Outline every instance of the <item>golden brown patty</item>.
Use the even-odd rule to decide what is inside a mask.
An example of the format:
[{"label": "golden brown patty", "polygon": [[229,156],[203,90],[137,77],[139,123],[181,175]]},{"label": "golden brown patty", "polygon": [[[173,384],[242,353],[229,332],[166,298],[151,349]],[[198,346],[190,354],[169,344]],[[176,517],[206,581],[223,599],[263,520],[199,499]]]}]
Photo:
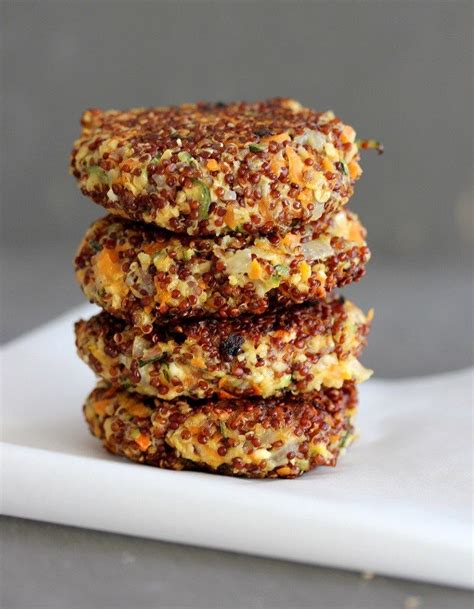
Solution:
[{"label": "golden brown patty", "polygon": [[353,184],[361,173],[354,129],[342,123],[332,112],[319,113],[303,107],[294,100],[275,99],[256,103],[188,104],[177,107],[137,109],[125,111],[91,109],[82,114],[82,134],[75,143],[71,158],[71,171],[78,181],[83,193],[115,214],[149,223],[180,233],[214,235],[237,231],[255,234],[288,229],[296,223],[315,221],[326,212],[334,212],[347,202],[353,191]]},{"label": "golden brown patty", "polygon": [[347,383],[340,389],[328,389],[299,396],[287,395],[281,398],[228,400],[220,399],[194,403],[181,399],[171,402],[131,393],[100,383],[87,399],[84,408],[85,417],[93,435],[99,438],[110,452],[138,462],[169,469],[201,469],[223,474],[251,477],[295,477],[320,465],[335,465],[339,455],[353,440],[353,419],[356,411],[357,393],[353,384]]},{"label": "golden brown patty", "polygon": [[368,332],[371,315],[367,317],[353,304],[338,298],[332,298],[312,305],[300,305],[290,309],[268,312],[259,317],[250,316],[222,321],[213,319],[156,326],[146,335],[136,328],[105,313],[76,323],[76,340],[79,356],[101,377],[117,386],[125,387],[137,393],[156,396],[169,400],[182,396],[199,399],[218,394],[222,396],[261,396],[265,398],[285,392],[300,393],[316,391],[322,387],[341,387],[344,381],[362,382],[371,374],[357,360]]},{"label": "golden brown patty", "polygon": [[174,235],[156,228],[110,216],[96,221],[87,232],[79,248],[75,261],[77,279],[87,297],[110,313],[144,329],[152,323],[175,317],[233,317],[247,313],[260,314],[277,304],[286,305],[324,298],[334,287],[340,287],[360,278],[364,274],[369,252],[364,239],[365,231],[355,215],[342,211],[331,218],[323,229],[315,223],[279,236],[226,235],[212,239]]}]

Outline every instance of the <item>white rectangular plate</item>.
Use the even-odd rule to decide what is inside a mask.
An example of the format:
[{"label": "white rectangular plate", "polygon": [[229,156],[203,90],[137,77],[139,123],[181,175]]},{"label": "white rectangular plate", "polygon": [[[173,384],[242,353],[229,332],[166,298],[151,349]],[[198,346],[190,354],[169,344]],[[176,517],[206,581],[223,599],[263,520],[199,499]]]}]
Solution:
[{"label": "white rectangular plate", "polygon": [[372,380],[362,387],[359,421],[360,438],[335,469],[325,467],[295,480],[243,480],[190,472],[174,472],[136,465],[108,455],[87,430],[81,411],[83,400],[94,384],[93,376],[74,354],[72,323],[80,316],[88,316],[96,310],[89,306],[74,311],[7,345],[2,351],[2,506],[4,514],[259,555],[469,587],[472,583],[471,535],[472,461],[471,371],[464,371],[433,377],[395,381]]}]

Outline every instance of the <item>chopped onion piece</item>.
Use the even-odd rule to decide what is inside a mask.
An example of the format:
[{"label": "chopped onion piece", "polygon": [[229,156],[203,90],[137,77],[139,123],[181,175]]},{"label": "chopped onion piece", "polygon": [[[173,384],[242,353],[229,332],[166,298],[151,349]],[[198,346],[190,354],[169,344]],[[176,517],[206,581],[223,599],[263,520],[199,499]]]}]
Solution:
[{"label": "chopped onion piece", "polygon": [[322,150],[324,145],[327,141],[323,134],[317,131],[306,129],[303,134],[293,139],[295,143],[304,145],[305,144],[309,144],[313,148],[318,151]]},{"label": "chopped onion piece", "polygon": [[224,257],[224,260],[228,271],[232,274],[244,274],[247,272],[249,265],[251,261],[251,253],[249,249],[242,249],[244,250],[239,250],[234,253]]},{"label": "chopped onion piece", "polygon": [[237,195],[235,191],[229,190],[224,193],[223,200],[235,200],[237,199]]},{"label": "chopped onion piece", "polygon": [[313,240],[302,244],[301,248],[304,255],[306,259],[310,261],[317,260],[321,260],[333,255],[334,251],[330,244],[321,240]]},{"label": "chopped onion piece", "polygon": [[114,202],[118,201],[118,196],[113,192],[112,188],[108,188],[110,189],[107,192],[107,196],[110,201]]},{"label": "chopped onion piece", "polygon": [[268,244],[269,246],[267,248],[255,245],[250,248],[250,251],[260,258],[273,262],[279,262],[283,255],[281,252],[278,252]]},{"label": "chopped onion piece", "polygon": [[149,341],[145,338],[141,336],[136,336],[133,341],[132,352],[134,358],[140,358],[144,353],[149,346]]}]

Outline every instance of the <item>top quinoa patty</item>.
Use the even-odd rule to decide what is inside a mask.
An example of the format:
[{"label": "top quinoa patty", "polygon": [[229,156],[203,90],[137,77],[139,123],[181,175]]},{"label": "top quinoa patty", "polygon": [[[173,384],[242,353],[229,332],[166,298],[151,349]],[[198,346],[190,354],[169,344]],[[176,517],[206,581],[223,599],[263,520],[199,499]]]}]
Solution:
[{"label": "top quinoa patty", "polygon": [[287,229],[301,222],[314,221],[324,213],[332,213],[344,205],[352,194],[354,181],[360,177],[359,153],[352,127],[345,125],[330,111],[322,113],[302,107],[298,102],[288,99],[274,99],[260,102],[203,103],[161,108],[141,108],[124,111],[92,109],[82,114],[82,134],[75,143],[71,156],[71,172],[77,179],[83,193],[115,214],[157,225],[175,232],[196,235],[215,235],[237,231],[255,234]]}]

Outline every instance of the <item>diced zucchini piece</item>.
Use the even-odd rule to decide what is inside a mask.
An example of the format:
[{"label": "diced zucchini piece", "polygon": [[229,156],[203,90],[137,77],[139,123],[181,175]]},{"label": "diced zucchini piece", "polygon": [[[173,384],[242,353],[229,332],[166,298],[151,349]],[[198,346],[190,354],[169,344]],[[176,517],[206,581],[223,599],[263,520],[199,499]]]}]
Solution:
[{"label": "diced zucchini piece", "polygon": [[347,443],[353,432],[353,431],[351,428],[347,430],[345,434],[342,438],[339,445],[339,448],[344,448]]},{"label": "diced zucchini piece", "polygon": [[98,242],[94,240],[90,240],[89,243],[89,245],[90,249],[96,253],[100,251],[101,251],[102,247]]},{"label": "diced zucchini piece", "polygon": [[186,194],[188,199],[192,199],[198,201],[199,205],[199,219],[203,220],[208,218],[209,209],[211,201],[210,191],[206,184],[201,181],[197,179],[193,179],[193,185],[190,189],[185,189]]},{"label": "diced zucchini piece", "polygon": [[139,367],[143,367],[144,366],[152,363],[159,362],[165,363],[167,358],[167,354],[160,354],[160,355],[146,359],[139,359]]},{"label": "diced zucchini piece", "polygon": [[274,267],[274,274],[281,278],[288,277],[289,275],[289,266],[279,264]]},{"label": "diced zucchini piece", "polygon": [[183,259],[187,262],[189,262],[192,258],[194,254],[194,249],[190,248],[187,248],[183,250]]},{"label": "diced zucchini piece", "polygon": [[154,157],[150,160],[150,164],[156,164],[160,162],[162,155],[162,153],[158,151]]},{"label": "diced zucchini piece", "polygon": [[108,181],[108,177],[106,173],[100,166],[96,165],[94,165],[86,167],[86,171],[89,176],[95,176],[98,180],[102,182],[106,182]]},{"label": "diced zucchini piece", "polygon": [[188,163],[188,164],[194,161],[194,159],[190,153],[185,151],[182,151],[178,153],[178,157],[179,161],[184,163]]}]

